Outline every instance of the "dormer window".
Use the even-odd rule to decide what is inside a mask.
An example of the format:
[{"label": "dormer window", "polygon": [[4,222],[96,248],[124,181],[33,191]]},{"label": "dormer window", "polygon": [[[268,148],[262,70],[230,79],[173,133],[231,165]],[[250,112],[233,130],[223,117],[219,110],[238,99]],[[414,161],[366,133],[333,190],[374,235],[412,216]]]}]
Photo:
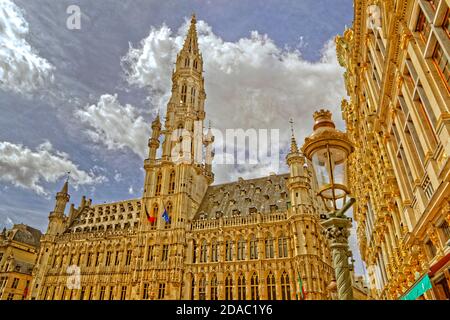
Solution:
[{"label": "dormer window", "polygon": [[257,208],[255,207],[250,207],[249,210],[249,214],[256,214],[257,212]]}]

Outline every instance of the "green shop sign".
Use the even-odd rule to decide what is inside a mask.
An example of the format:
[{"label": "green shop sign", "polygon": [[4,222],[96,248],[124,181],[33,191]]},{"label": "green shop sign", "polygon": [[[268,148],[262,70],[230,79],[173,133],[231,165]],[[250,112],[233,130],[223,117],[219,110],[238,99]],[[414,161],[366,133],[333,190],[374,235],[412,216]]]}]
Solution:
[{"label": "green shop sign", "polygon": [[422,295],[428,290],[432,288],[432,285],[429,277],[428,274],[424,274],[426,275],[420,279],[404,296],[399,299],[402,300],[415,300]]}]

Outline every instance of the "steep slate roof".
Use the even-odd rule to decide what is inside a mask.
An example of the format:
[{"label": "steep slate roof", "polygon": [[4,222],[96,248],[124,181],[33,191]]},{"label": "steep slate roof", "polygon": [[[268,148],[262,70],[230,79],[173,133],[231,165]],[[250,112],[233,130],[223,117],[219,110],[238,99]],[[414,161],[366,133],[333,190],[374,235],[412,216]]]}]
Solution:
[{"label": "steep slate roof", "polygon": [[237,181],[208,187],[207,191],[193,220],[208,219],[215,219],[221,217],[244,216],[253,214],[257,212],[265,214],[275,211],[286,211],[289,199],[285,183],[290,174],[283,174],[279,175],[274,175],[248,180],[240,179]]},{"label": "steep slate roof", "polygon": [[27,225],[21,224],[17,224],[19,225],[14,225],[10,232],[13,234],[11,239],[18,242],[27,244],[33,246],[37,248],[40,246],[40,239],[42,235],[41,231],[37,229],[31,227]]}]

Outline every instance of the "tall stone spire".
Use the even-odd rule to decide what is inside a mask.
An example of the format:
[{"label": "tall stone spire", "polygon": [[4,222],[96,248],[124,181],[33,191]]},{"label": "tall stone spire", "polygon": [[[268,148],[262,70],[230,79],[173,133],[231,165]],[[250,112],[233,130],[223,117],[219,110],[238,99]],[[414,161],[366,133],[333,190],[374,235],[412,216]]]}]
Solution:
[{"label": "tall stone spire", "polygon": [[294,123],[292,117],[289,122],[290,122],[291,130],[291,143],[290,152],[293,153],[298,153],[298,148],[295,137],[293,123]]},{"label": "tall stone spire", "polygon": [[70,199],[68,192],[68,178],[67,178],[61,190],[56,195],[55,199],[56,199],[54,211],[50,212],[49,218],[49,222],[47,232],[47,234],[54,235],[58,234],[63,231],[65,218],[64,212],[67,204]]}]

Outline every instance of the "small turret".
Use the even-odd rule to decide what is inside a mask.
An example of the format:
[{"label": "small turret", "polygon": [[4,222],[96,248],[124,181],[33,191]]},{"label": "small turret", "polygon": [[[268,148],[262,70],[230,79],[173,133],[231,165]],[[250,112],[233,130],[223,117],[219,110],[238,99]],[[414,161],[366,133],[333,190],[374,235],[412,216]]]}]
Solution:
[{"label": "small turret", "polygon": [[286,161],[290,170],[290,175],[287,186],[289,191],[293,210],[292,210],[291,214],[298,213],[304,213],[311,212],[312,208],[312,203],[309,192],[310,186],[310,179],[308,174],[308,170],[305,158],[298,148],[294,134],[293,121],[291,118],[290,122],[291,126],[291,142],[290,151],[286,157]]},{"label": "small turret", "polygon": [[49,223],[47,231],[47,234],[52,235],[56,235],[62,232],[64,227],[65,217],[64,213],[67,204],[70,199],[70,195],[68,193],[68,178],[64,184],[60,192],[57,193],[55,198],[56,200],[54,211],[50,212],[49,219]]},{"label": "small turret", "polygon": [[158,114],[154,121],[153,121],[151,126],[152,130],[152,135],[148,142],[149,150],[149,159],[151,160],[155,160],[156,158],[156,152],[160,145],[159,138],[161,131],[161,124],[160,120],[159,113]]}]

